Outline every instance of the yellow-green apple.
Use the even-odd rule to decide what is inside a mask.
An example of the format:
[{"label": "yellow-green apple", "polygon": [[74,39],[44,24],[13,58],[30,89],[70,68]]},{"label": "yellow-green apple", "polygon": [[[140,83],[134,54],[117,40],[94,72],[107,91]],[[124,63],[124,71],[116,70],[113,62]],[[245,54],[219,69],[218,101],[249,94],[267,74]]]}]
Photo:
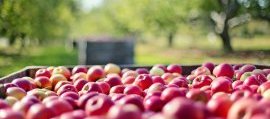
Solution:
[{"label": "yellow-green apple", "polygon": [[268,82],[265,82],[259,86],[257,91],[259,94],[263,94],[266,90],[270,89],[270,81],[266,81]]},{"label": "yellow-green apple", "polygon": [[39,100],[43,100],[46,96],[47,97],[45,93],[46,93],[46,91],[41,89],[34,89],[32,90],[27,92],[27,96],[34,96],[38,98]]},{"label": "yellow-green apple", "polygon": [[48,108],[43,104],[39,103],[36,104],[32,105],[34,106],[31,106],[26,115],[26,118],[29,119],[48,119],[54,117],[54,114],[52,110]]},{"label": "yellow-green apple", "polygon": [[165,118],[172,119],[202,119],[204,118],[204,114],[203,110],[199,109],[197,105],[192,101],[185,98],[183,98],[179,97],[172,100],[165,105],[164,106],[162,110],[162,113],[167,117]]},{"label": "yellow-green apple", "polygon": [[5,100],[8,104],[8,105],[12,107],[17,101],[20,101],[16,98],[11,96],[7,96],[5,99]]},{"label": "yellow-green apple", "polygon": [[51,76],[51,72],[49,70],[42,68],[40,69],[38,69],[35,74],[35,77],[44,76],[50,78]]},{"label": "yellow-green apple", "polygon": [[11,87],[7,89],[6,94],[7,96],[11,96],[17,98],[19,100],[23,98],[25,96],[26,96],[27,93],[26,93],[24,89],[17,87]]},{"label": "yellow-green apple", "polygon": [[110,119],[143,119],[142,116],[142,114],[139,108],[136,106],[132,104],[129,104],[125,105],[115,105],[111,107],[108,113],[107,118]]},{"label": "yellow-green apple", "polygon": [[54,90],[55,85],[60,81],[67,81],[67,78],[61,74],[54,74],[50,77],[50,81],[52,82],[52,86]]},{"label": "yellow-green apple", "polygon": [[41,88],[45,88],[51,90],[52,88],[52,83],[48,77],[42,76],[38,76],[40,77],[36,77],[34,81],[36,82],[34,83],[38,86],[37,87]]},{"label": "yellow-green apple", "polygon": [[153,75],[162,76],[165,72],[162,68],[158,67],[152,67],[150,70],[149,74],[153,76]]},{"label": "yellow-green apple", "polygon": [[228,78],[233,78],[234,74],[234,71],[231,65],[226,63],[221,63],[223,64],[220,64],[214,68],[213,73],[216,77],[225,76],[230,77]]},{"label": "yellow-green apple", "polygon": [[55,68],[54,67],[52,74],[52,75],[59,74],[63,75],[65,78],[69,80],[71,75],[71,73],[69,69],[63,66],[59,66]]},{"label": "yellow-green apple", "polygon": [[121,70],[121,69],[118,65],[111,63],[109,63],[104,66],[104,70],[106,74],[115,73],[116,74],[120,74]]},{"label": "yellow-green apple", "polygon": [[48,70],[52,75],[53,70],[57,67],[51,66],[47,67],[46,70]]},{"label": "yellow-green apple", "polygon": [[134,78],[138,76],[138,73],[136,71],[130,70],[128,72],[127,70],[124,74],[123,72],[122,79],[122,80],[127,77],[134,77]]},{"label": "yellow-green apple", "polygon": [[88,81],[92,81],[93,82],[98,80],[99,79],[103,78],[105,76],[105,72],[101,66],[93,66],[91,67],[90,67],[87,73],[87,77]]},{"label": "yellow-green apple", "polygon": [[113,107],[114,103],[108,96],[96,96],[88,100],[86,104],[85,111],[87,115],[103,115],[107,114],[107,113],[111,107],[112,105]]}]

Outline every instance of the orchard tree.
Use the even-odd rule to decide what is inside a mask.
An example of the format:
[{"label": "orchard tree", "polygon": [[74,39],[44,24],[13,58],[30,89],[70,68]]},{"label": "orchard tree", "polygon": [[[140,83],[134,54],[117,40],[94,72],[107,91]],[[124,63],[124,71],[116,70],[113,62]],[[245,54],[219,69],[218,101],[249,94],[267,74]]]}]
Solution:
[{"label": "orchard tree", "polygon": [[14,44],[16,40],[20,40],[22,46],[24,47],[25,39],[36,40],[42,42],[45,40],[56,39],[60,39],[64,38],[68,35],[70,23],[74,20],[74,16],[77,10],[77,3],[73,0],[64,0],[66,1],[58,0],[0,0],[0,37],[8,37],[10,45]]}]

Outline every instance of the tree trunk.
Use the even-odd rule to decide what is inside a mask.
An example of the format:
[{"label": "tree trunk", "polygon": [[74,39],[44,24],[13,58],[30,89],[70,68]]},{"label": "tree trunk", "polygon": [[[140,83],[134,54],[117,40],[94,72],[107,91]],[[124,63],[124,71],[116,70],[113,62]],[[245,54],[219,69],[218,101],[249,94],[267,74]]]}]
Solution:
[{"label": "tree trunk", "polygon": [[171,47],[169,48],[173,47],[173,45],[174,33],[170,32],[168,36],[168,47]]},{"label": "tree trunk", "polygon": [[225,20],[224,27],[223,31],[219,34],[222,40],[223,45],[223,49],[225,53],[229,53],[233,52],[233,49],[231,45],[231,38],[229,34],[229,29],[227,20],[226,22]]},{"label": "tree trunk", "polygon": [[16,35],[11,35],[9,38],[9,46],[15,45],[14,44],[16,40]]}]

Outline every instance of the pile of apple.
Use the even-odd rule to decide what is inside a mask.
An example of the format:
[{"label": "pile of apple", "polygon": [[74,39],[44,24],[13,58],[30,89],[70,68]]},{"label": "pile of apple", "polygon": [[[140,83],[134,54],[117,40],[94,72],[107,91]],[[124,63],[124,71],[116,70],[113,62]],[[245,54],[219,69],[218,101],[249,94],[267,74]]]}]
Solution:
[{"label": "pile of apple", "polygon": [[117,65],[111,63],[104,66],[92,66],[88,68],[84,66],[76,66],[71,70],[63,66],[55,67],[50,67],[37,70],[34,78],[28,77],[15,78],[11,83],[2,84],[0,87],[5,93],[5,98],[0,100],[0,119],[47,119],[51,118],[56,119],[270,119],[270,69],[258,69],[253,65],[248,64],[242,65],[232,65],[224,63],[215,66],[212,62],[208,62],[195,69],[189,74],[183,74],[184,70],[179,64],[163,65],[155,65],[150,69],[143,68],[131,69],[126,68],[122,69]]}]

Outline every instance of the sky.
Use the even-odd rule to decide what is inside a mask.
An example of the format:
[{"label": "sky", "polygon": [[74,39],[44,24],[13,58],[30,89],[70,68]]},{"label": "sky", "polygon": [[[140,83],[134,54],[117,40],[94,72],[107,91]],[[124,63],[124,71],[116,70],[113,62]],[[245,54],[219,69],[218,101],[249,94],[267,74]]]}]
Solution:
[{"label": "sky", "polygon": [[92,9],[94,7],[98,6],[102,4],[103,0],[81,0],[82,4],[82,9],[86,11],[88,11]]}]

